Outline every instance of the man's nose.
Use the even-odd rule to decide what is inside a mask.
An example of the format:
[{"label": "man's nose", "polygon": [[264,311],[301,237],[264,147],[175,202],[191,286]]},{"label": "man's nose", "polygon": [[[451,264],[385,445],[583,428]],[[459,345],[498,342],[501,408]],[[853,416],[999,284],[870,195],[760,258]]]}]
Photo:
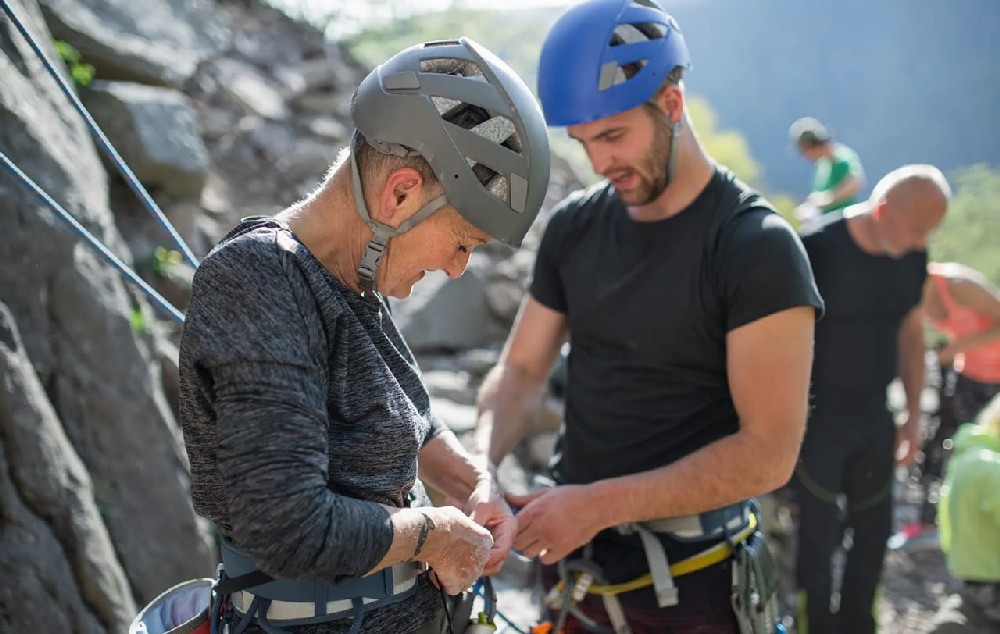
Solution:
[{"label": "man's nose", "polygon": [[608,152],[603,152],[589,147],[586,152],[595,174],[604,175],[611,165],[612,163],[610,155]]}]

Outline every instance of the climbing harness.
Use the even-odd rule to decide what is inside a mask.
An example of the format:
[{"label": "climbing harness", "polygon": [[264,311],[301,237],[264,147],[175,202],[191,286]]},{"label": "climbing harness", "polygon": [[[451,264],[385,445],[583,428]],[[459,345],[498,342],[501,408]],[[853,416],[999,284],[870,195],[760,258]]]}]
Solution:
[{"label": "climbing harness", "polygon": [[[412,594],[417,576],[424,571],[424,566],[414,563],[399,564],[364,578],[348,578],[334,584],[316,581],[294,581],[276,580],[255,568],[249,560],[230,544],[223,543],[223,559],[217,579],[194,579],[174,586],[155,599],[138,614],[129,629],[129,634],[240,634],[252,623],[272,634],[284,632],[284,627],[312,624],[353,617],[351,633],[359,631],[365,614],[379,607],[404,599]],[[496,608],[496,594],[490,579],[485,577],[478,580],[470,590],[452,599],[443,599],[447,618],[447,634],[503,634],[507,632],[527,634]],[[482,609],[472,617],[477,600],[482,603]]]},{"label": "climbing harness", "polygon": [[[186,261],[193,267],[197,267],[198,261],[184,241],[115,149],[71,87],[52,63],[7,0],[0,0],[0,8],[36,55],[71,104],[84,120],[101,148],[139,199],[143,205],[166,231]],[[139,276],[20,169],[0,150],[0,164],[42,202],[51,209],[78,234],[104,259],[116,269],[176,322],[183,323],[183,314]]]},{"label": "climbing harness", "polygon": [[[775,568],[759,527],[759,511],[754,500],[703,514],[621,525],[613,529],[620,535],[638,535],[645,552],[650,572],[628,582],[609,584],[599,566],[592,561],[593,543],[586,544],[581,558],[559,561],[558,568],[560,580],[551,590],[545,600],[548,616],[532,630],[532,634],[560,633],[570,614],[587,630],[600,634],[607,634],[609,630],[584,614],[577,605],[589,594],[600,596],[613,629],[612,634],[632,634],[618,595],[652,586],[660,608],[678,605],[680,598],[674,579],[732,559],[733,565],[731,600],[742,634],[771,634],[784,631],[778,620]],[[659,535],[668,535],[676,541],[692,543],[723,540],[677,563],[669,563]],[[559,612],[553,622],[551,611]]]}]

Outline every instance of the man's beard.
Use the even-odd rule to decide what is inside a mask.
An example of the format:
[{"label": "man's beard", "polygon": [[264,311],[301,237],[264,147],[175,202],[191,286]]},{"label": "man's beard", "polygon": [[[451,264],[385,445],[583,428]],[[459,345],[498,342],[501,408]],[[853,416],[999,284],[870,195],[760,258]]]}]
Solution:
[{"label": "man's beard", "polygon": [[651,203],[661,195],[668,185],[667,170],[671,145],[670,132],[665,123],[658,117],[654,122],[654,133],[652,146],[647,154],[641,159],[639,169],[633,171],[638,178],[638,184],[635,189],[627,192],[618,192],[624,204],[631,206],[643,206]]}]

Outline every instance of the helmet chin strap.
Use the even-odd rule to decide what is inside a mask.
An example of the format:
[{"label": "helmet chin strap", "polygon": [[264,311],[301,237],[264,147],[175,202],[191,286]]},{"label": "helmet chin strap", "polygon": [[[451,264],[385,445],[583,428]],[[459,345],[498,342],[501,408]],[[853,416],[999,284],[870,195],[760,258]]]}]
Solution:
[{"label": "helmet chin strap", "polygon": [[356,155],[356,151],[352,148],[350,155],[355,203],[359,214],[365,222],[373,231],[373,235],[366,246],[357,270],[362,297],[373,297],[377,291],[375,278],[388,242],[393,237],[407,231],[432,213],[448,203],[447,197],[442,195],[433,199],[420,208],[417,213],[399,226],[395,228],[372,219],[368,211],[364,197]]},{"label": "helmet chin strap", "polygon": [[666,172],[666,185],[668,186],[673,181],[676,171],[678,159],[678,149],[681,131],[683,127],[684,119],[683,110],[680,119],[675,123],[670,120],[669,116],[665,112],[663,115],[664,122],[671,131],[671,144],[668,157]]}]

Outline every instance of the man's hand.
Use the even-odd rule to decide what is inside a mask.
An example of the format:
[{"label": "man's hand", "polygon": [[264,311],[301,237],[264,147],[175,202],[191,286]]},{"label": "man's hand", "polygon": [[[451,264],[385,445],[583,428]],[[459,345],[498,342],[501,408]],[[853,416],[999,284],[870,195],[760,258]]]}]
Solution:
[{"label": "man's hand", "polygon": [[503,498],[498,483],[493,476],[484,474],[470,496],[464,509],[473,521],[489,530],[493,538],[493,544],[483,572],[484,576],[496,574],[501,568],[513,543],[517,530],[518,524],[510,508]]},{"label": "man's hand", "polygon": [[527,557],[539,557],[544,564],[555,563],[591,540],[603,528],[587,487],[567,485],[547,489],[526,495],[507,494],[507,499],[513,506],[522,507],[517,517],[518,531],[513,546]]},{"label": "man's hand", "polygon": [[801,204],[794,209],[793,215],[800,224],[805,224],[811,222],[820,217],[821,213],[819,207],[810,203],[807,198],[807,201]]},{"label": "man's hand", "polygon": [[910,408],[902,414],[897,421],[895,452],[896,464],[900,466],[908,465],[914,460],[922,445],[922,414],[919,409]]}]

